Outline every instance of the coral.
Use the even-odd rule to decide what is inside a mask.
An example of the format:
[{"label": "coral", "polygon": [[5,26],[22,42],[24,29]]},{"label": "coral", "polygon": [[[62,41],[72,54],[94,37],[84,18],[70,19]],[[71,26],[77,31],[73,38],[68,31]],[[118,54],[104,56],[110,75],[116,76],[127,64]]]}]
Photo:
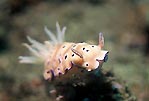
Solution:
[{"label": "coral", "polygon": [[50,85],[54,85],[54,89],[51,89],[50,93],[51,97],[55,97],[56,101],[125,101],[123,100],[130,101],[136,101],[136,100],[135,96],[133,96],[127,86],[124,82],[120,82],[114,75],[114,74],[109,71],[104,71],[101,69],[97,69],[90,72],[77,66],[75,66],[70,70],[66,73],[66,74],[56,78],[51,82],[50,81]]}]

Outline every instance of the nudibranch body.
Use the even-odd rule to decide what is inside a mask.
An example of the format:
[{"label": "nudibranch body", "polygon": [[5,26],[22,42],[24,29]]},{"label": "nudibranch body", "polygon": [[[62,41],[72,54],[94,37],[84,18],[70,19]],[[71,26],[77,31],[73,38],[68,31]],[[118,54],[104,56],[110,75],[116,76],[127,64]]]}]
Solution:
[{"label": "nudibranch body", "polygon": [[56,23],[57,33],[57,37],[49,30],[45,27],[45,31],[50,38],[52,40],[48,41],[45,41],[44,44],[41,43],[29,37],[27,37],[31,44],[32,45],[29,45],[25,43],[24,45],[29,49],[32,54],[32,56],[21,56],[19,57],[20,61],[20,63],[28,63],[35,64],[41,62],[39,63],[44,63],[45,67],[44,74],[43,72],[44,77],[46,80],[50,80],[54,77],[62,75],[66,73],[66,71],[69,71],[73,66],[71,65],[76,65],[80,67],[84,68],[88,71],[94,70],[101,67],[104,61],[105,62],[107,60],[108,56],[107,57],[108,51],[102,50],[102,49],[104,45],[104,39],[102,33],[99,33],[99,44],[97,45],[92,45],[85,43],[86,42],[80,43],[64,42],[64,36],[66,28],[67,27],[63,27],[61,31],[60,27],[58,23]]}]

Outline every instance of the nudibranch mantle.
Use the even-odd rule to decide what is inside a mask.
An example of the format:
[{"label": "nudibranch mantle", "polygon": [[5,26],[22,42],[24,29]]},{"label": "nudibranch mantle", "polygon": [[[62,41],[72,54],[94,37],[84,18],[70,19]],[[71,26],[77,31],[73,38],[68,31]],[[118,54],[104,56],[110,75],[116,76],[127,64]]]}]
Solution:
[{"label": "nudibranch mantle", "polygon": [[31,45],[24,43],[26,44],[22,44],[28,48],[32,55],[30,56],[21,56],[19,57],[20,61],[20,63],[29,63],[34,64],[43,63],[45,68],[44,71],[43,75],[46,80],[50,80],[54,77],[64,74],[74,66],[71,65],[77,65],[80,67],[84,68],[88,71],[94,70],[101,67],[103,63],[104,62],[108,59],[107,58],[108,51],[102,49],[104,45],[104,38],[102,34],[103,33],[99,33],[99,44],[97,45],[91,45],[87,43],[84,42],[82,43],[64,42],[64,38],[66,27],[63,27],[61,31],[61,29],[58,23],[56,23],[57,32],[57,36],[45,27],[45,31],[48,36],[49,36],[51,40],[43,42],[45,43],[43,44],[33,39],[28,36],[27,38],[31,44]]}]

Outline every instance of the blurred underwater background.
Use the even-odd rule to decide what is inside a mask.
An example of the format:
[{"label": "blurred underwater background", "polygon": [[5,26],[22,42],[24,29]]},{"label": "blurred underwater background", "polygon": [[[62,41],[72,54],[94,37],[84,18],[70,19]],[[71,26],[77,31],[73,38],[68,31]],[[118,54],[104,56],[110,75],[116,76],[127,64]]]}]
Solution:
[{"label": "blurred underwater background", "polygon": [[54,32],[55,32],[55,26],[57,20],[61,26],[65,26],[67,27],[65,40],[71,42],[85,42],[93,44],[98,44],[98,33],[101,32],[103,33],[105,40],[105,45],[104,49],[109,50],[109,59],[103,66],[103,70],[109,70],[113,72],[115,76],[127,84],[132,93],[137,97],[138,101],[149,101],[149,0],[0,0],[0,101],[53,101],[49,94],[49,88],[47,88],[45,81],[43,78],[43,65],[32,65],[20,64],[18,61],[18,56],[28,54],[28,50],[22,46],[22,43],[28,43],[26,36],[30,36],[35,39],[43,42],[48,39],[44,31],[44,26],[46,26]]}]

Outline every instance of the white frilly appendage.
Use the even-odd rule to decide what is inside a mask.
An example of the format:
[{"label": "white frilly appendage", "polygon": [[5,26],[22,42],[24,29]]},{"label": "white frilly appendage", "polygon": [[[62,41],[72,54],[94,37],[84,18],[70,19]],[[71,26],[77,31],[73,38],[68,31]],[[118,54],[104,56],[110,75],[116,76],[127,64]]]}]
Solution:
[{"label": "white frilly appendage", "polygon": [[49,30],[48,29],[45,25],[45,28],[44,29],[46,33],[54,44],[60,43],[64,42],[64,37],[66,29],[66,27],[63,27],[61,31],[60,26],[58,23],[59,22],[56,22],[56,26],[57,30],[56,28],[57,32],[57,37]]},{"label": "white frilly appendage", "polygon": [[45,31],[47,35],[48,35],[50,39],[49,41],[45,41],[44,44],[41,43],[33,39],[28,36],[27,37],[27,38],[31,44],[32,45],[30,45],[26,43],[22,44],[27,47],[30,52],[31,52],[32,56],[19,56],[19,62],[22,63],[27,63],[34,64],[43,63],[48,57],[51,53],[52,49],[53,46],[57,44],[62,43],[64,41],[64,37],[66,29],[66,27],[63,27],[61,31],[60,26],[57,21],[56,26],[57,32],[57,36],[51,32],[51,31],[46,28],[48,27],[45,27]]}]

